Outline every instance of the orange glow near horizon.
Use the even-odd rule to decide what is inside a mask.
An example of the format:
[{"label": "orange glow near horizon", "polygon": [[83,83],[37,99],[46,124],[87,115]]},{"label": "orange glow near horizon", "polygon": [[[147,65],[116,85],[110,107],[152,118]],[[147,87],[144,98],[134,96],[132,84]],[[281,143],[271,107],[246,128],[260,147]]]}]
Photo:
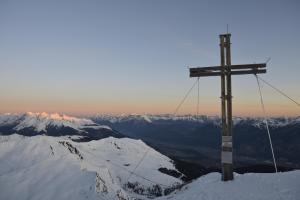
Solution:
[{"label": "orange glow near horizon", "polygon": [[[144,102],[132,101],[128,100],[120,101],[115,100],[115,101],[102,100],[96,101],[66,101],[32,101],[26,100],[18,101],[20,100],[8,101],[0,100],[1,105],[0,112],[3,113],[14,113],[35,112],[64,113],[72,115],[113,114],[156,114],[173,114],[178,102],[174,100],[172,101],[167,101],[166,99],[161,101]],[[266,105],[266,111],[268,116],[299,116],[299,109],[290,103],[288,104],[273,103]],[[263,116],[261,106],[259,103],[246,103],[234,102],[233,107],[233,112],[234,116]],[[199,115],[220,115],[220,103],[216,100],[209,102],[209,100],[200,103],[199,108]],[[195,102],[189,101],[181,107],[177,114],[179,115],[186,114],[196,114],[196,106]]]}]

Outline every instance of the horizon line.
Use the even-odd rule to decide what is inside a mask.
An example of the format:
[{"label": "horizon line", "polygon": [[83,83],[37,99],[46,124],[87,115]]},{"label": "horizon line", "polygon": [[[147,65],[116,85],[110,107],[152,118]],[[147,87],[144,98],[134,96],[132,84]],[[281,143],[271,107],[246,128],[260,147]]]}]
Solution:
[{"label": "horizon line", "polygon": [[[37,112],[28,111],[24,112],[0,112],[0,115],[19,115],[29,113],[40,114],[44,113],[49,114],[55,114],[71,116],[78,117],[85,117],[100,116],[102,115],[119,117],[122,116],[140,116],[144,115],[149,116],[171,116],[175,117],[190,116],[195,116],[204,117],[202,116],[211,117],[221,117],[221,115],[219,114],[201,114],[185,113],[175,114],[175,115],[171,113],[151,113],[147,112],[143,113],[135,113],[137,112],[129,113],[123,113],[125,112],[115,113],[100,112],[90,113],[75,113],[77,114],[70,112],[48,112],[42,111],[44,112]],[[300,117],[300,115],[285,115],[281,114],[283,115],[270,115],[266,116],[260,115],[233,115],[233,117],[254,118],[254,117],[265,118],[295,118]]]}]

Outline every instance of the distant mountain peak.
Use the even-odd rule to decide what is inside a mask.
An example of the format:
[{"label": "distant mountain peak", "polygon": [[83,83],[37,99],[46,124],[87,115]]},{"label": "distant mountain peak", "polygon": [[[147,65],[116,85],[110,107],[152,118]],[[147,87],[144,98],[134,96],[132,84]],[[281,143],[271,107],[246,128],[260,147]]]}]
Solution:
[{"label": "distant mountain peak", "polygon": [[93,121],[89,119],[72,117],[64,114],[60,114],[56,113],[51,114],[44,112],[40,113],[26,112],[25,114],[21,115],[19,115],[18,124],[15,128],[15,130],[19,130],[30,127],[34,128],[37,132],[44,132],[48,131],[46,130],[48,126],[59,127],[69,127],[78,130],[87,125],[96,125]]},{"label": "distant mountain peak", "polygon": [[24,115],[29,117],[44,118],[55,120],[68,121],[72,122],[79,121],[84,121],[86,123],[93,123],[92,120],[87,119],[83,118],[72,117],[64,114],[55,113],[51,113],[41,112],[42,113],[36,112],[26,112]]},{"label": "distant mountain peak", "polygon": [[22,135],[26,135],[31,136],[41,134],[56,136],[67,135],[78,135],[85,138],[87,140],[95,139],[99,139],[111,136],[117,137],[121,137],[122,135],[114,131],[109,127],[105,125],[100,125],[96,123],[89,119],[83,118],[72,117],[64,114],[52,113],[50,114],[45,112],[37,113],[27,112],[23,114],[6,114],[0,115],[0,133],[6,135],[14,133],[18,133]]}]

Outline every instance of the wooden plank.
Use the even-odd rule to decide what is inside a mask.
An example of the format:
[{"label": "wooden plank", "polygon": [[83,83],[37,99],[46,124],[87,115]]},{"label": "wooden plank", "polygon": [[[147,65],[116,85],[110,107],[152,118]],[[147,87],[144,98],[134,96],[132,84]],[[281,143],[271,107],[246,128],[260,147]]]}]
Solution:
[{"label": "wooden plank", "polygon": [[254,69],[259,68],[266,68],[266,63],[260,63],[258,64],[248,64],[232,65],[229,67],[232,69],[246,69],[250,68]]},{"label": "wooden plank", "polygon": [[247,70],[235,71],[231,71],[231,74],[234,75],[240,75],[253,74],[257,74],[266,73],[266,69],[254,69],[252,70]]},{"label": "wooden plank", "polygon": [[[226,97],[227,121],[227,130],[223,136],[232,136],[232,105],[231,76],[231,48],[230,35],[226,35],[225,40],[226,38],[226,67],[225,65],[226,71]],[[224,181],[233,180],[233,174],[232,155],[232,147],[228,147],[224,146],[223,145],[227,144],[222,142],[222,157],[221,159],[222,161],[223,175],[224,173],[223,180]],[[225,164],[230,164],[228,165],[232,167],[227,168],[226,169]]]},{"label": "wooden plank", "polygon": [[231,34],[229,33],[225,33],[227,34],[221,34],[218,36],[222,37],[231,36]]},{"label": "wooden plank", "polygon": [[[234,65],[230,65],[230,69],[232,70],[241,69],[253,69],[262,68],[266,68],[266,63],[260,63],[258,64],[246,64]],[[220,71],[222,68],[222,66],[212,66],[208,67],[200,67],[190,68],[190,72],[201,71]],[[229,66],[225,66],[225,68],[227,67]]]},{"label": "wooden plank", "polygon": [[227,128],[226,127],[226,87],[225,72],[224,74],[225,68],[224,69],[225,63],[225,50],[224,37],[222,36],[220,36],[220,51],[221,63],[220,63],[222,67],[221,79],[221,106],[222,124],[222,135],[225,135],[226,133]]},{"label": "wooden plank", "polygon": [[191,72],[190,77],[198,77],[213,76],[221,76],[222,73],[220,72],[199,72],[197,73],[192,73]]},{"label": "wooden plank", "polygon": [[[231,75],[240,75],[253,74],[257,74],[266,73],[266,69],[254,69],[252,70],[245,70],[231,71]],[[220,72],[213,71],[211,72],[204,72],[190,73],[190,77],[197,77],[214,76],[221,76],[222,73]],[[225,72],[225,76],[227,73],[228,72]]]}]

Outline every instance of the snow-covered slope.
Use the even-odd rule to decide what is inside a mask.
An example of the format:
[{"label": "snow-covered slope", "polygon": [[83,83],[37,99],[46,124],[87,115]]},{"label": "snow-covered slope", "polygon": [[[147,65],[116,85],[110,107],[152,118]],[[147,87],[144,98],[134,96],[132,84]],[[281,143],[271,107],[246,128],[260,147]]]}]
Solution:
[{"label": "snow-covered slope", "polygon": [[28,137],[14,134],[7,136],[0,136],[0,199],[10,200],[27,199],[108,199],[112,200],[117,199],[131,199],[135,198],[146,199],[150,197],[158,196],[182,183],[180,179],[163,173],[158,170],[164,168],[178,173],[170,159],[151,148],[141,141],[125,138],[115,138],[111,137],[95,141],[78,143],[60,137],[40,136]]},{"label": "snow-covered slope", "polygon": [[219,200],[223,199],[226,200],[230,199],[233,200],[300,200],[300,170],[294,171],[275,174],[256,174],[252,173],[240,175],[235,173],[235,180],[233,181],[224,182],[220,181],[221,175],[218,173],[211,173],[198,179],[190,184],[182,187],[180,191],[177,191],[166,197],[157,198],[160,200]]}]

